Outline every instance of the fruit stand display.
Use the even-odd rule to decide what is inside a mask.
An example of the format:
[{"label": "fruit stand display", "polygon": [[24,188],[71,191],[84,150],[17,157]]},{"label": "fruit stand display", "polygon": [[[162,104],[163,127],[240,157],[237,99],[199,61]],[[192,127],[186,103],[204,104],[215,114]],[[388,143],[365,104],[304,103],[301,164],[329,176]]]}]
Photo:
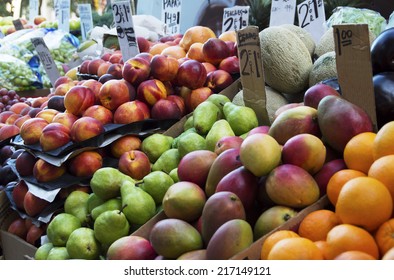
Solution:
[{"label": "fruit stand display", "polygon": [[[274,26],[260,31],[261,61],[264,68],[266,103],[269,123],[259,123],[258,113],[245,105],[251,102],[240,77],[240,60],[237,49],[237,35],[235,31],[227,31],[217,36],[207,27],[195,25],[182,34],[164,36],[155,41],[137,37],[140,53],[124,61],[120,50],[103,50],[95,56],[80,57],[81,64],[62,73],[46,96],[24,98],[18,95],[19,88],[1,88],[0,137],[1,180],[0,205],[1,248],[5,259],[158,259],[383,259],[392,259],[393,188],[391,174],[394,118],[387,106],[377,107],[377,128],[364,109],[344,99],[337,80],[334,41],[327,33],[322,39],[324,43],[316,44],[306,31],[296,25]],[[379,65],[382,57],[393,55],[384,46],[394,35],[392,28],[378,31],[374,25],[371,48],[376,100],[389,100],[392,65]],[[12,76],[0,76],[6,83]],[[28,56],[19,55],[18,60],[23,61]],[[261,102],[259,95],[253,102]]]}]

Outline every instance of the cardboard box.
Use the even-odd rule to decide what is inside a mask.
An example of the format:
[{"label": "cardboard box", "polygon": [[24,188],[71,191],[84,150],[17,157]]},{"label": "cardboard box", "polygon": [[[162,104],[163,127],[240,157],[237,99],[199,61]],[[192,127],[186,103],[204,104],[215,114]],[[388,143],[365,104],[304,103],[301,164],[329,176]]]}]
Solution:
[{"label": "cardboard box", "polygon": [[26,98],[30,97],[34,98],[35,97],[44,97],[48,95],[50,93],[50,89],[46,88],[42,89],[38,89],[32,90],[20,91],[16,93],[21,97],[26,97]]}]

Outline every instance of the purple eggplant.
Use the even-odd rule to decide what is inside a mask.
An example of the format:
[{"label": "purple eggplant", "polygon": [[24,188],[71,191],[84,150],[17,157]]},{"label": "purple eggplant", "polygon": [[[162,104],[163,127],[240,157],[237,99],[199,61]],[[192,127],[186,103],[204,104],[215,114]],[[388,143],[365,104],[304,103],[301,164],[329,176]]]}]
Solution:
[{"label": "purple eggplant", "polygon": [[371,46],[371,59],[373,71],[374,75],[383,72],[394,71],[394,27],[387,29],[380,33],[377,37],[373,42]]},{"label": "purple eggplant", "polygon": [[375,99],[376,110],[377,118],[377,122],[378,128],[382,127],[386,123],[394,120],[394,72],[383,72],[373,76],[373,80]]}]

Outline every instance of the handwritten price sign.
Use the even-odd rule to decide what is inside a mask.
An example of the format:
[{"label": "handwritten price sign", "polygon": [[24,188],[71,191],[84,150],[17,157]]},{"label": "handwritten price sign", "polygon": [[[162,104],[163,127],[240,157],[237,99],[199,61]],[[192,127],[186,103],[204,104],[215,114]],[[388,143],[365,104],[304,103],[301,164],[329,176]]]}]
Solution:
[{"label": "handwritten price sign", "polygon": [[306,0],[297,6],[298,19],[300,27],[305,29],[310,32],[315,42],[317,43],[325,32],[324,23],[326,19],[325,17],[325,13],[323,0]]},{"label": "handwritten price sign", "polygon": [[81,30],[82,40],[84,41],[86,40],[89,33],[93,28],[93,22],[92,15],[91,4],[78,4],[78,8],[80,16],[81,26]]},{"label": "handwritten price sign", "polygon": [[271,3],[270,21],[269,26],[278,26],[284,24],[293,24],[294,22],[296,6],[296,0],[273,0]]},{"label": "handwritten price sign", "polygon": [[162,15],[162,20],[166,25],[166,33],[169,34],[175,34],[180,33],[180,23],[181,9],[182,1],[180,0],[163,0]]},{"label": "handwritten price sign", "polygon": [[234,30],[236,31],[248,26],[249,24],[249,11],[250,7],[248,6],[235,6],[228,8],[224,8],[223,15],[222,29],[222,33],[227,31]]},{"label": "handwritten price sign", "polygon": [[39,13],[39,1],[37,0],[29,0],[29,20],[32,24],[34,19]]}]

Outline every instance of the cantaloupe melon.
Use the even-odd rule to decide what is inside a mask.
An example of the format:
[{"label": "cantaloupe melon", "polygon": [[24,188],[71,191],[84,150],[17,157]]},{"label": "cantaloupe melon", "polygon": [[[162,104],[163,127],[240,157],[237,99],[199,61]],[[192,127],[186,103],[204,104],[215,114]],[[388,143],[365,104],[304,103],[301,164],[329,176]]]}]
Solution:
[{"label": "cantaloupe melon", "polygon": [[307,48],[300,38],[291,31],[285,28],[278,26],[272,26],[262,30],[259,34],[261,49],[261,55],[263,64],[265,80],[268,85],[279,92],[289,94],[295,94],[305,90],[308,86],[309,73],[312,67],[312,60],[309,52]]},{"label": "cantaloupe melon", "polygon": [[309,87],[310,87],[324,80],[337,77],[336,59],[336,55],[335,51],[331,51],[324,54],[317,59],[314,63],[309,75]]},{"label": "cantaloupe melon", "polygon": [[293,24],[282,24],[284,25],[280,25],[280,27],[283,27],[295,33],[301,40],[304,43],[308,50],[311,56],[314,54],[315,47],[316,45],[312,36],[310,32],[307,31],[307,30]]}]

